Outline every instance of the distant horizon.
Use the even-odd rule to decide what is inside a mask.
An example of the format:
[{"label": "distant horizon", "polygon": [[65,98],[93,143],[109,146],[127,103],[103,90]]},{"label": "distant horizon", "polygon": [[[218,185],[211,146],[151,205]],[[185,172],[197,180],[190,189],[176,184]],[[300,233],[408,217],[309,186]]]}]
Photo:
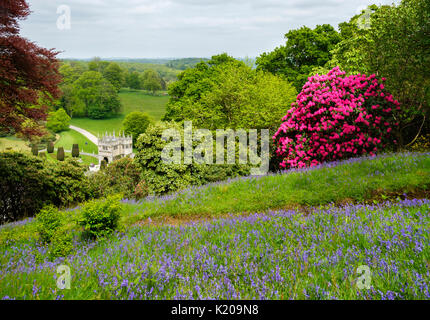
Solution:
[{"label": "distant horizon", "polygon": [[[71,60],[86,61],[90,61],[94,59],[95,58],[100,58],[100,60],[105,61],[127,60],[164,60],[169,61],[173,60],[190,59],[211,59],[212,57],[213,56],[207,57],[194,56],[176,57],[136,57],[138,58],[130,57],[107,57],[94,56],[87,58],[66,57],[57,58],[60,60]],[[233,58],[239,60],[248,58],[251,59],[255,59],[258,57],[237,57],[233,56]]]}]

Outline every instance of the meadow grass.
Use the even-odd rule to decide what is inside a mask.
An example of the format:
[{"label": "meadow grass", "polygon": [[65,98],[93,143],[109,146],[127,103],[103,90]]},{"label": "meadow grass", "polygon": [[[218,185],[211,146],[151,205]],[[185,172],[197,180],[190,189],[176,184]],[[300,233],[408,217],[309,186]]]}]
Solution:
[{"label": "meadow grass", "polygon": [[98,154],[98,147],[79,132],[69,129],[71,130],[63,131],[60,134],[60,138],[55,144],[55,148],[62,147],[66,150],[72,150],[73,144],[79,144],[79,151],[83,151],[87,153],[93,153]]},{"label": "meadow grass", "polygon": [[[383,203],[376,205],[348,205],[340,207],[311,208],[309,216],[294,210],[287,211],[283,210],[251,215],[246,217],[234,217],[202,223],[193,223],[179,227],[147,225],[128,229],[97,242],[85,242],[75,239],[75,253],[67,257],[49,261],[49,248],[32,241],[0,248],[0,298],[7,299],[430,299],[429,289],[430,277],[428,265],[430,258],[430,221],[428,200],[403,200],[393,203]],[[59,290],[56,286],[56,267],[63,263],[71,268],[71,290]],[[356,269],[363,264],[369,268],[370,278],[364,281],[364,288],[357,285],[363,281]]]},{"label": "meadow grass", "polygon": [[[98,158],[97,158],[90,156],[80,154],[79,157],[82,161],[81,164],[87,165],[88,166],[92,163],[94,164],[98,164]],[[47,159],[50,161],[58,161],[56,152],[51,154],[46,154],[48,155]],[[65,155],[65,159],[69,158],[73,158],[72,157],[71,153],[66,152]]]},{"label": "meadow grass", "polygon": [[380,198],[394,193],[398,195],[430,189],[430,153],[400,153],[398,154],[387,154],[377,157],[351,159],[346,161],[323,164],[318,167],[301,170],[293,170],[283,173],[257,177],[243,177],[227,181],[189,189],[161,197],[149,197],[138,203],[130,201],[136,208],[136,214],[123,218],[129,223],[148,217],[185,217],[189,216],[200,217],[214,217],[231,213],[260,212],[271,209],[290,208],[300,206],[314,206],[347,201],[352,202],[361,202],[375,198],[378,194]]},{"label": "meadow grass", "polygon": [[[363,157],[340,162],[327,163],[317,167],[258,177],[242,177],[227,181],[196,187],[159,197],[148,197],[140,201],[126,199],[122,201],[125,206],[120,219],[121,226],[125,228],[150,218],[162,221],[166,219],[173,223],[180,223],[184,221],[222,217],[228,215],[241,215],[278,209],[299,209],[306,211],[308,206],[316,206],[345,203],[361,203],[398,197],[405,198],[404,194],[416,194],[430,189],[430,153],[400,153],[398,154],[387,154],[376,157]],[[14,229],[6,228],[0,229],[0,244],[15,242],[28,239],[32,234],[27,229],[32,228],[33,220]]]},{"label": "meadow grass", "polygon": [[113,131],[117,132],[123,130],[122,123],[126,115],[131,112],[136,111],[146,112],[155,121],[160,120],[164,114],[168,100],[168,96],[154,96],[140,90],[133,90],[122,88],[119,94],[120,99],[123,106],[123,111],[118,115],[111,118],[98,120],[86,118],[74,118],[71,120],[71,124],[86,130],[97,136],[99,134],[104,134],[106,131],[112,133]]}]

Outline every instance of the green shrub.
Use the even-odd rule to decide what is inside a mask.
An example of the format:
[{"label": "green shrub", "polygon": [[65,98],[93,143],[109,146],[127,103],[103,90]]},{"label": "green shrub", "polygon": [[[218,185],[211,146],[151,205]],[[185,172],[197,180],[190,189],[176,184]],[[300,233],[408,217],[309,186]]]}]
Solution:
[{"label": "green shrub", "polygon": [[423,135],[418,138],[417,139],[409,148],[411,151],[418,152],[422,152],[429,151],[430,149],[430,134],[426,134],[428,135]]},{"label": "green shrub", "polygon": [[31,151],[34,156],[37,156],[39,151],[38,148],[37,144],[33,144],[31,148]]},{"label": "green shrub", "polygon": [[25,154],[16,152],[5,152],[0,154],[0,224],[19,220],[24,218],[33,216],[42,209],[44,205],[52,204],[58,207],[68,207],[87,200],[94,197],[100,196],[92,191],[89,179],[85,176],[84,168],[76,160],[68,159],[64,162],[48,161]]},{"label": "green shrub", "polygon": [[72,157],[77,158],[79,157],[79,148],[78,144],[73,144],[72,151]]},{"label": "green shrub", "polygon": [[65,157],[64,149],[63,147],[59,147],[57,150],[57,160],[60,161],[64,161]]},{"label": "green shrub", "polygon": [[64,227],[60,227],[54,232],[52,237],[51,242],[49,253],[51,260],[59,257],[65,257],[73,253],[74,249],[73,240],[73,235]]},{"label": "green shrub", "polygon": [[47,144],[47,152],[49,153],[53,153],[54,151],[54,143],[51,141],[50,140]]},{"label": "green shrub", "polygon": [[91,181],[89,184],[94,194],[99,194],[97,197],[120,193],[124,195],[126,198],[130,199],[134,197],[134,191],[140,180],[140,176],[142,171],[139,165],[132,158],[126,157],[113,162],[104,170],[93,173],[87,178]]},{"label": "green shrub", "polygon": [[191,185],[202,185],[209,182],[215,182],[242,175],[248,175],[250,172],[250,166],[237,163],[233,165],[219,165],[215,164],[211,165],[194,163],[190,164],[172,164],[163,162],[161,158],[161,152],[168,142],[162,140],[162,135],[163,131],[170,128],[179,131],[183,140],[183,131],[179,124],[172,122],[159,122],[154,124],[149,125],[145,133],[141,134],[138,139],[136,145],[138,151],[134,160],[141,168],[142,172],[140,181],[135,190],[135,198],[143,197],[149,194],[154,194],[159,195],[187,188]]},{"label": "green shrub", "polygon": [[100,170],[105,170],[107,166],[107,162],[104,160],[102,160],[100,164]]},{"label": "green shrub", "polygon": [[44,158],[46,158],[46,153],[45,152],[41,152],[40,154],[39,152],[39,157]]},{"label": "green shrub", "polygon": [[5,152],[0,154],[0,175],[1,179],[0,188],[0,224],[8,222],[15,221],[32,216],[42,208],[44,204],[49,203],[55,196],[55,191],[52,187],[52,178],[49,173],[45,170],[43,160],[26,154],[15,152]]},{"label": "green shrub", "polygon": [[92,195],[90,190],[89,181],[85,175],[84,166],[80,164],[73,158],[69,158],[62,162],[50,162],[46,163],[46,167],[52,180],[52,187],[55,192],[55,196],[52,200],[53,204],[59,207],[69,207],[77,204],[92,198]]},{"label": "green shrub", "polygon": [[41,240],[45,243],[50,243],[53,238],[55,233],[63,224],[62,220],[62,216],[58,209],[53,206],[45,206],[39,213],[36,217],[37,225],[37,230],[39,234]]},{"label": "green shrub", "polygon": [[122,195],[113,195],[101,200],[94,200],[85,204],[81,212],[82,216],[78,223],[84,227],[84,234],[90,238],[97,238],[105,236],[117,229],[122,206],[120,202]]}]

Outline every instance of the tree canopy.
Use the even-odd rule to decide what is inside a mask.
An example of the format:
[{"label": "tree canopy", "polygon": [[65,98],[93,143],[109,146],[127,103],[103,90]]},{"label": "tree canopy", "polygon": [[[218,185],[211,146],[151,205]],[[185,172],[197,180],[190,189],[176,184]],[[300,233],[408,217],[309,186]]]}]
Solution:
[{"label": "tree canopy", "polygon": [[159,90],[163,89],[162,83],[162,79],[158,73],[156,71],[152,70],[147,70],[143,73],[142,78],[142,85],[143,89],[150,91],[154,93]]},{"label": "tree canopy", "polygon": [[213,130],[220,128],[234,128],[255,129],[272,128],[278,125],[285,111],[295,99],[296,89],[284,79],[263,71],[255,71],[241,62],[223,53],[223,55],[215,56],[209,61],[197,64],[195,68],[188,69],[179,75],[179,81],[172,84],[169,90],[170,98],[164,119],[177,121],[192,120],[196,126]]},{"label": "tree canopy", "polygon": [[59,64],[56,58],[57,52],[40,47],[19,35],[20,28],[18,22],[26,18],[31,13],[25,0],[2,0],[0,6],[0,131],[7,134],[18,133],[28,138],[32,136],[44,136],[45,131],[41,122],[46,119],[48,107],[60,94],[58,86],[61,80],[58,69]]},{"label": "tree canopy", "polygon": [[287,77],[289,81],[293,82],[297,90],[301,90],[309,75],[313,68],[320,66],[324,66],[331,58],[331,51],[334,47],[341,39],[339,34],[331,25],[326,24],[319,25],[314,29],[304,26],[299,29],[289,31],[285,36],[287,40],[285,45],[277,48],[271,52],[262,54],[256,61],[258,70],[264,70],[279,75]]},{"label": "tree canopy", "polygon": [[101,73],[96,71],[86,71],[74,83],[73,93],[78,99],[82,101],[85,107],[85,115],[94,119],[98,119],[107,117],[120,111],[121,104],[115,87],[103,77]]},{"label": "tree canopy", "polygon": [[123,85],[124,82],[124,78],[123,71],[118,64],[114,63],[110,63],[104,70],[103,75],[116,89],[118,91],[120,90]]},{"label": "tree canopy", "polygon": [[70,121],[71,119],[63,108],[61,108],[54,112],[50,112],[47,119],[47,129],[48,129],[56,133],[61,131],[68,130],[69,128]]},{"label": "tree canopy", "polygon": [[423,0],[403,0],[400,5],[384,6],[372,6],[368,8],[372,10],[370,28],[361,29],[356,26],[359,15],[355,16],[347,23],[340,24],[341,30],[344,40],[334,48],[332,60],[327,64],[331,66],[337,65],[350,73],[374,73],[387,79],[386,86],[402,104],[402,113],[399,119],[400,125],[397,134],[400,144],[406,144],[413,140],[425,125],[429,130],[430,77],[429,73],[430,67],[430,2]]},{"label": "tree canopy", "polygon": [[133,139],[134,144],[135,143],[140,134],[144,133],[151,122],[149,115],[145,113],[137,111],[136,111],[129,113],[125,118],[123,122],[124,132],[128,135],[132,135]]}]

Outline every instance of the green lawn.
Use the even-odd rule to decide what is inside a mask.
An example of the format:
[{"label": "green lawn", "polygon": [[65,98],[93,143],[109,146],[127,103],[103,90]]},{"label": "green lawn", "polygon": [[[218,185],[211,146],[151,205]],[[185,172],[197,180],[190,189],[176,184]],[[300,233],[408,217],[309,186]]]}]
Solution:
[{"label": "green lawn", "polygon": [[0,138],[0,152],[2,152],[8,150],[8,148],[11,148],[16,151],[26,152],[30,152],[30,150],[31,150],[26,142],[18,138],[14,137],[6,137],[4,138]]},{"label": "green lawn", "polygon": [[[82,164],[87,165],[89,166],[91,163],[96,164],[98,164],[98,159],[90,156],[84,155],[80,155],[80,157],[78,158],[82,159]],[[50,154],[49,153],[47,158],[48,160],[57,161],[57,152]],[[69,153],[65,153],[65,158],[71,158],[71,154]]]},{"label": "green lawn", "polygon": [[62,147],[66,150],[72,150],[72,145],[76,143],[79,145],[79,150],[82,151],[82,149],[87,153],[93,153],[98,154],[98,149],[96,145],[90,141],[84,136],[78,132],[73,130],[67,130],[69,131],[64,131],[60,133],[60,139],[55,143],[55,148]]},{"label": "green lawn", "polygon": [[362,202],[386,195],[398,195],[404,193],[410,193],[430,189],[430,158],[428,153],[422,154],[398,153],[400,154],[386,155],[372,159],[361,158],[348,160],[337,165],[332,164],[322,165],[321,168],[260,177],[246,177],[199,187],[194,187],[178,193],[144,201],[136,206],[136,215],[123,217],[130,222],[138,221],[148,217],[218,217],[226,214],[262,212],[269,209],[292,208],[299,206],[311,206],[326,205],[331,203],[356,202]]},{"label": "green lawn", "polygon": [[118,132],[122,129],[122,122],[127,114],[134,111],[139,111],[146,112],[151,116],[153,120],[157,121],[161,119],[165,112],[165,108],[169,98],[168,96],[156,96],[150,95],[142,91],[137,90],[121,89],[119,95],[123,108],[123,112],[115,117],[109,119],[95,120],[87,118],[73,118],[70,124],[87,130],[95,135],[113,131]]}]

